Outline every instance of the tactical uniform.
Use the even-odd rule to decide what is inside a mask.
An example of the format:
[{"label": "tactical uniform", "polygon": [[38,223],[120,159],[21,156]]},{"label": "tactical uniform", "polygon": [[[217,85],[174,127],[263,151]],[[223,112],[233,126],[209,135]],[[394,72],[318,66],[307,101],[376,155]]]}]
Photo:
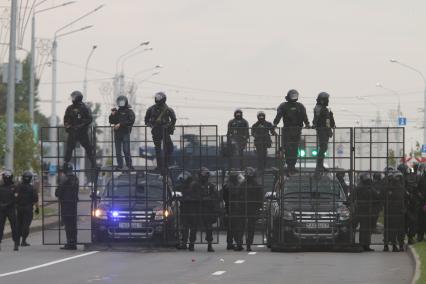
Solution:
[{"label": "tactical uniform", "polygon": [[77,209],[78,197],[79,185],[79,181],[77,177],[72,173],[72,165],[68,164],[64,164],[64,170],[65,176],[61,177],[59,184],[56,190],[55,194],[59,201],[60,207],[61,219],[65,227],[66,236],[67,242],[63,249],[75,250],[77,242],[77,216],[78,214]]},{"label": "tactical uniform", "polygon": [[19,184],[16,191],[17,195],[16,203],[17,205],[17,225],[19,233],[21,240],[21,246],[26,246],[30,245],[26,241],[29,234],[30,226],[33,219],[33,206],[36,205],[37,206],[36,212],[38,212],[38,205],[37,207],[38,200],[38,193],[36,189],[31,185],[32,174],[26,172],[23,176],[23,183]]},{"label": "tactical uniform", "polygon": [[[168,161],[170,157],[173,152],[173,143],[171,139],[170,135],[174,133],[175,126],[176,122],[176,117],[175,113],[173,109],[167,106],[166,101],[166,95],[160,92],[155,95],[155,105],[151,106],[147,111],[145,117],[145,124],[153,129],[151,131],[156,153],[157,167],[159,170],[163,170],[163,167],[168,167]],[[164,144],[165,149],[163,149],[165,152],[164,158],[166,163],[163,166],[162,159],[162,144]]]},{"label": "tactical uniform", "polygon": [[64,160],[65,163],[69,163],[71,159],[73,150],[74,150],[77,142],[80,142],[81,146],[85,149],[87,155],[92,165],[92,167],[96,167],[96,162],[95,157],[91,143],[89,138],[88,131],[89,127],[93,120],[91,112],[89,108],[82,102],[83,96],[79,91],[74,91],[71,95],[73,102],[73,104],[67,107],[64,117],[64,125],[68,134],[68,135]]},{"label": "tactical uniform", "polygon": [[290,90],[287,94],[286,98],[287,102],[282,103],[277,110],[277,114],[273,122],[274,126],[278,125],[282,118],[284,126],[282,133],[282,145],[284,149],[285,153],[285,159],[289,172],[296,171],[295,167],[297,160],[298,149],[300,141],[303,124],[307,127],[310,127],[309,121],[306,112],[304,105],[298,102],[298,92],[295,90]]},{"label": "tactical uniform", "polygon": [[424,239],[424,235],[426,232],[426,171],[419,171],[419,174],[421,174],[420,178],[419,176],[418,188],[418,192],[420,196],[420,201],[418,213],[418,219],[417,236],[417,240],[419,241],[423,241]]},{"label": "tactical uniform", "polygon": [[227,249],[229,250],[234,249],[234,242],[237,243],[235,236],[233,235],[234,231],[232,225],[239,222],[233,222],[233,218],[235,217],[235,212],[231,212],[231,203],[232,197],[235,198],[234,196],[235,192],[239,192],[240,188],[240,184],[238,178],[238,172],[231,172],[226,183],[223,185],[222,190],[223,198],[225,207],[225,211],[224,224],[226,228],[227,236]]},{"label": "tactical uniform", "polygon": [[314,127],[317,132],[317,144],[318,146],[317,163],[316,167],[317,171],[325,170],[323,165],[324,157],[328,147],[329,138],[331,138],[333,134],[332,129],[336,127],[333,114],[327,107],[329,102],[329,94],[324,92],[323,92],[318,95],[317,99],[317,103],[314,109],[313,129]]},{"label": "tactical uniform", "polygon": [[17,226],[16,215],[16,189],[13,183],[13,176],[8,170],[2,174],[4,184],[0,185],[0,243],[2,242],[6,218],[9,220],[10,227],[12,232],[12,236],[14,243],[14,250],[17,251],[19,246],[19,234]]},{"label": "tactical uniform", "polygon": [[258,163],[258,169],[261,173],[264,170],[266,162],[267,153],[267,149],[271,147],[272,145],[271,135],[276,135],[275,131],[274,126],[271,122],[265,120],[265,112],[259,112],[257,116],[258,120],[254,125],[253,123],[251,130],[251,134],[254,138],[254,144],[256,151]]},{"label": "tactical uniform", "polygon": [[227,138],[228,146],[231,149],[230,168],[233,168],[233,157],[237,157],[239,160],[239,165],[241,169],[244,163],[243,162],[243,153],[245,148],[246,148],[249,137],[249,125],[247,121],[243,117],[243,113],[240,108],[234,111],[234,118],[228,122],[227,134]]},{"label": "tactical uniform", "polygon": [[408,239],[408,244],[413,244],[414,242],[413,238],[417,235],[418,225],[419,219],[418,213],[421,208],[423,198],[422,194],[418,191],[418,178],[417,174],[413,173],[409,173],[405,176],[406,192],[406,217],[405,221],[406,225],[406,232]]},{"label": "tactical uniform", "polygon": [[114,127],[114,135],[116,154],[117,164],[117,168],[119,169],[123,168],[123,164],[122,149],[125,157],[126,164],[129,169],[133,169],[131,156],[130,151],[130,136],[135,119],[135,115],[132,109],[128,104],[128,99],[124,96],[119,96],[117,99],[118,110],[114,108],[109,118],[109,123],[119,127],[117,128]]},{"label": "tactical uniform", "polygon": [[196,240],[197,227],[198,217],[197,211],[198,207],[198,202],[199,198],[191,186],[193,179],[189,172],[184,172],[178,176],[178,185],[176,186],[176,190],[182,192],[182,198],[180,202],[180,210],[182,225],[182,238],[181,243],[179,247],[181,249],[187,249],[188,238],[189,236],[189,243],[194,243]]}]

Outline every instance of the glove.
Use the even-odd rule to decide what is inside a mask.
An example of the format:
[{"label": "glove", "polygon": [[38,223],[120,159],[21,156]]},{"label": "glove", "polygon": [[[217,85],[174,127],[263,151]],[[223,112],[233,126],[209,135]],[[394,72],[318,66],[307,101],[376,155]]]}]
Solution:
[{"label": "glove", "polygon": [[34,213],[38,215],[40,212],[39,207],[37,207],[34,212]]}]

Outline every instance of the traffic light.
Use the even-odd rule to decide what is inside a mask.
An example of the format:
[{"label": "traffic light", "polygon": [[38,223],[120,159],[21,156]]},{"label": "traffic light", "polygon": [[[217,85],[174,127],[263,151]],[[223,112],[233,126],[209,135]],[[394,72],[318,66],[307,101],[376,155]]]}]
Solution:
[{"label": "traffic light", "polygon": [[312,156],[316,157],[318,155],[318,151],[315,149],[311,151]]},{"label": "traffic light", "polygon": [[305,157],[306,155],[306,151],[303,149],[298,149],[298,157]]}]

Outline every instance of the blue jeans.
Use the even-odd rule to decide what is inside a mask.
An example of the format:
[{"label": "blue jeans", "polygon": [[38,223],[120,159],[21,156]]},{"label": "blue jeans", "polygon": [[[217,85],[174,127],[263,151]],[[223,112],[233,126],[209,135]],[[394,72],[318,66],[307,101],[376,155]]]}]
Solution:
[{"label": "blue jeans", "polygon": [[131,167],[132,165],[132,161],[130,153],[130,133],[123,134],[121,133],[115,133],[115,148],[116,152],[117,166],[121,168],[123,167],[123,163],[122,150],[124,153],[124,155],[127,167]]}]

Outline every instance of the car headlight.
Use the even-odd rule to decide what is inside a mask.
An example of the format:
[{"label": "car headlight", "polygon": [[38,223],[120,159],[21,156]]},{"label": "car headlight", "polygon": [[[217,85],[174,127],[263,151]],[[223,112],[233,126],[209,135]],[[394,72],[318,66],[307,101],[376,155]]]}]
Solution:
[{"label": "car headlight", "polygon": [[350,211],[347,207],[343,206],[337,209],[337,213],[339,217],[340,220],[344,221],[349,219],[350,217]]},{"label": "car headlight", "polygon": [[107,213],[104,209],[98,208],[97,209],[93,211],[92,215],[94,215],[92,216],[99,219],[103,219],[106,220],[108,218]]},{"label": "car headlight", "polygon": [[164,210],[163,209],[155,211],[155,215],[154,219],[158,221],[159,220],[163,220],[165,218],[169,217],[170,213],[167,209]]},{"label": "car headlight", "polygon": [[284,210],[283,213],[283,219],[286,220],[291,220],[291,222],[294,218],[293,219],[293,215],[292,211],[286,210]]}]

